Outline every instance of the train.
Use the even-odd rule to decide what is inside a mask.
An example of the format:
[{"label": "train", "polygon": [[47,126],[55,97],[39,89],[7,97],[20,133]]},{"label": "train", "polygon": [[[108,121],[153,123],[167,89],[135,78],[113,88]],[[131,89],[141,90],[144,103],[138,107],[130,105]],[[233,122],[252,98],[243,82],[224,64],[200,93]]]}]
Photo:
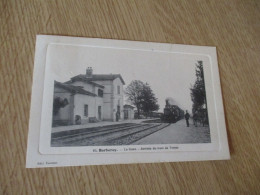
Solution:
[{"label": "train", "polygon": [[175,123],[180,120],[184,118],[184,110],[182,110],[172,98],[166,98],[166,103],[163,114],[162,113],[161,120],[162,122],[173,123]]}]

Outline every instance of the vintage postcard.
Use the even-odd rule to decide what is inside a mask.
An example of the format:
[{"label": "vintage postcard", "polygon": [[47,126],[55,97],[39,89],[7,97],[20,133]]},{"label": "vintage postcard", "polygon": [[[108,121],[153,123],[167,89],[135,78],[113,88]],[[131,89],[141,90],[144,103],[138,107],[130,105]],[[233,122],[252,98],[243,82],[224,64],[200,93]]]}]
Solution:
[{"label": "vintage postcard", "polygon": [[216,52],[216,47],[193,46],[157,43],[113,40],[40,35],[37,38],[32,94],[27,157],[27,168],[42,167],[134,163],[185,161],[230,159],[229,153],[220,84]]}]

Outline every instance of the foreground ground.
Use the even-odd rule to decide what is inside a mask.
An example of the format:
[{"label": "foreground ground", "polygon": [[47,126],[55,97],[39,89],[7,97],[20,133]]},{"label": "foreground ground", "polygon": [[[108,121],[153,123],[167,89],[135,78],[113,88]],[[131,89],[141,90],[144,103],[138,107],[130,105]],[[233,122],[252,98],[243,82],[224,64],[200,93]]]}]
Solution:
[{"label": "foreground ground", "polygon": [[116,124],[101,126],[92,127],[77,129],[72,130],[52,133],[51,140],[51,146],[57,147],[66,146],[88,146],[123,145],[131,145],[132,143],[160,130],[170,125],[169,123],[148,123],[150,124],[144,123],[122,123],[120,124]]},{"label": "foreground ground", "polygon": [[163,129],[145,137],[145,138],[139,140],[133,143],[134,144],[138,145],[153,144],[166,144],[177,143],[175,144],[182,143],[209,143],[210,141],[210,131],[208,126],[204,127],[202,125],[198,125],[198,127],[195,127],[190,120],[190,127],[187,127],[186,124],[185,120],[181,120],[176,123],[170,125],[170,126],[166,127]]},{"label": "foreground ground", "polygon": [[105,124],[101,124],[90,127],[82,127],[77,129],[62,131],[57,131],[52,133],[52,137],[51,144],[53,147],[70,146],[89,146],[120,145],[133,145],[166,144],[189,143],[210,143],[210,135],[208,127],[203,127],[200,125],[197,127],[191,124],[190,127],[186,127],[185,120],[181,120],[176,123],[172,124],[168,123],[145,123],[145,121],[127,122]]}]

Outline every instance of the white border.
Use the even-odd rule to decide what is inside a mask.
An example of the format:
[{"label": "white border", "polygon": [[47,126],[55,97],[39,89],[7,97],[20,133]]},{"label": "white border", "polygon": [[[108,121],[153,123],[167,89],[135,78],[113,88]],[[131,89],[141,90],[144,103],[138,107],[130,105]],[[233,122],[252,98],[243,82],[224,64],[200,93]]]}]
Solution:
[{"label": "white border", "polygon": [[[98,39],[69,37],[38,35],[37,37],[32,94],[28,142],[27,159],[26,167],[42,167],[63,166],[101,164],[111,164],[147,162],[189,161],[198,160],[207,160],[230,159],[226,131],[223,107],[218,69],[216,53],[216,47],[210,47],[177,45],[158,43],[142,42]],[[209,107],[210,118],[214,115],[214,119],[210,121],[210,129],[214,123],[218,131],[210,131],[218,133],[211,138],[218,138],[212,142],[217,145],[210,151],[203,151],[203,146],[199,152],[194,152],[194,150],[185,148],[179,152],[160,151],[160,152],[123,153],[81,154],[87,151],[80,151],[82,147],[73,147],[73,151],[66,147],[66,152],[59,150],[62,148],[56,149],[46,147],[45,142],[41,142],[39,150],[39,138],[46,140],[50,134],[46,131],[40,131],[41,127],[46,129],[46,123],[41,123],[41,117],[45,122],[47,115],[41,113],[48,113],[43,109],[48,108],[44,104],[43,99],[45,100],[47,93],[43,92],[45,79],[45,69],[47,50],[48,46],[54,44],[87,46],[91,47],[122,48],[144,50],[162,52],[175,52],[189,54],[204,55],[208,56],[211,62],[211,74],[206,74],[205,74],[207,97],[207,101],[212,101],[212,97],[208,99],[209,94],[213,96],[213,102],[207,104],[216,106],[212,111]],[[208,85],[208,79],[212,79],[212,86]],[[39,106],[43,101],[43,107]],[[207,75],[211,76],[206,79]],[[46,132],[40,135],[41,132]]]},{"label": "white border", "polygon": [[[64,147],[51,147],[50,145],[52,126],[52,114],[44,114],[47,113],[52,113],[53,105],[53,85],[55,78],[55,74],[52,73],[51,69],[52,63],[49,59],[49,55],[54,52],[55,54],[55,49],[59,49],[59,46],[74,47],[81,47],[100,48],[98,41],[95,45],[81,44],[77,45],[65,44],[60,44],[52,43],[48,45],[46,59],[44,87],[42,110],[42,115],[40,141],[40,150],[39,150],[41,154],[62,154],[89,153],[93,153],[94,150],[99,151],[99,149],[112,149],[118,152],[126,152],[126,149],[130,147],[133,148],[134,146],[137,150],[134,152],[143,152],[140,145],[122,146],[96,146]],[[213,75],[212,69],[211,58],[209,55],[202,54],[198,54],[190,53],[188,49],[185,49],[185,51],[178,51],[178,48],[173,48],[169,52],[168,47],[164,47],[164,45],[160,44],[158,49],[158,44],[154,44],[151,51],[151,46],[141,47],[140,46],[136,47],[132,45],[130,48],[128,44],[118,47],[112,47],[113,41],[107,46],[102,46],[103,49],[114,50],[129,50],[127,51],[136,50],[142,52],[152,52],[155,56],[159,51],[159,53],[184,55],[187,57],[194,55],[200,57],[206,57],[208,60],[208,62],[204,61],[204,68],[205,82],[207,97],[206,95],[209,115],[210,127],[211,143],[195,144],[157,144],[156,147],[160,147],[169,148],[163,151],[211,151],[219,149],[219,142],[218,129],[216,121],[217,121],[215,110],[214,87],[212,79]],[[144,145],[141,147],[152,147],[149,145]],[[158,150],[149,150],[149,152],[155,152]],[[176,149],[170,150],[171,147]],[[129,149],[127,152],[131,152]]]}]

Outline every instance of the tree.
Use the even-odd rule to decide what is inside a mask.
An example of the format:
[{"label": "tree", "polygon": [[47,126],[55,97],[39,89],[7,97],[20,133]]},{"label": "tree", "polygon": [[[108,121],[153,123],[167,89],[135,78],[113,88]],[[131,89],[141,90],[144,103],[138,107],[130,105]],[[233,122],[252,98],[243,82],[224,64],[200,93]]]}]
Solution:
[{"label": "tree", "polygon": [[63,99],[59,97],[55,97],[53,103],[53,116],[57,115],[59,112],[60,108],[63,108],[69,104],[68,100],[66,99],[68,98]]},{"label": "tree", "polygon": [[133,80],[127,87],[125,93],[130,103],[136,106],[137,110],[138,118],[140,115],[141,110],[144,114],[145,112],[146,116],[152,111],[158,110],[159,109],[159,105],[157,103],[157,99],[154,94],[151,88],[147,82],[146,84],[139,80]]},{"label": "tree", "polygon": [[192,108],[193,115],[196,111],[201,111],[203,110],[203,106],[205,106],[206,110],[206,114],[207,112],[206,94],[205,87],[205,85],[203,69],[203,61],[198,61],[195,68],[196,80],[193,86],[190,88],[191,92],[191,99],[193,103]]},{"label": "tree", "polygon": [[203,63],[202,61],[198,61],[198,62],[196,65],[195,72],[196,76],[196,80],[194,84],[191,88],[191,97],[193,104],[193,111],[195,111],[202,108],[204,104],[206,107],[206,98],[205,85],[204,78],[203,67]]},{"label": "tree", "polygon": [[147,117],[149,113],[153,111],[157,111],[159,109],[159,105],[157,103],[157,97],[156,99],[155,95],[152,90],[148,83],[146,83],[143,87],[143,91],[142,95],[143,97],[142,99],[143,101],[141,105],[142,105],[142,111],[145,113],[146,117]]}]

